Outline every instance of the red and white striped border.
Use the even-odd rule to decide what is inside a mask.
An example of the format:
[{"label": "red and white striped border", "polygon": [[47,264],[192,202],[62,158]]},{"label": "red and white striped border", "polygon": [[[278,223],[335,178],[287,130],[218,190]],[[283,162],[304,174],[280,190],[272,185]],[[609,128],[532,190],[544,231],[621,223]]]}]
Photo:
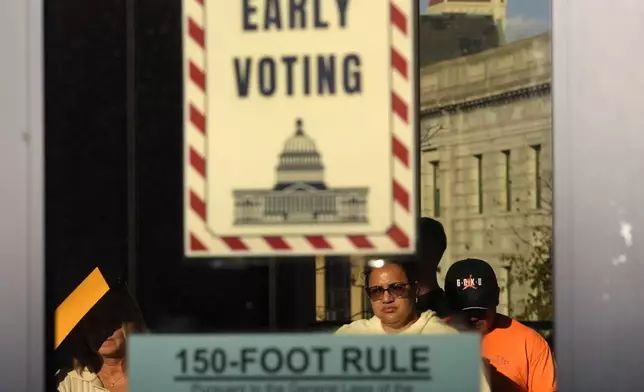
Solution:
[{"label": "red and white striped border", "polygon": [[185,115],[184,144],[185,164],[184,177],[185,217],[185,250],[187,256],[221,256],[331,254],[345,254],[362,253],[375,254],[408,252],[415,240],[414,229],[417,213],[414,197],[416,184],[415,139],[415,83],[413,79],[414,53],[413,21],[414,13],[413,1],[408,0],[385,0],[390,2],[391,84],[391,123],[393,213],[393,224],[383,234],[252,236],[254,237],[222,236],[214,234],[207,229],[207,203],[205,198],[207,178],[206,152],[207,118],[206,101],[207,91],[205,61],[207,45],[204,25],[206,0],[183,0],[184,28],[184,111]]}]

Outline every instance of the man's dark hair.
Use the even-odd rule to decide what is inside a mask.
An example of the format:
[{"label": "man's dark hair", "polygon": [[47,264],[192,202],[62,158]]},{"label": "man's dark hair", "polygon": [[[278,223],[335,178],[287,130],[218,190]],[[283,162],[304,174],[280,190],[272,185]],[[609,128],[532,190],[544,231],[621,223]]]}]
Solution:
[{"label": "man's dark hair", "polygon": [[437,220],[427,217],[422,217],[419,222],[418,251],[419,257],[421,261],[431,261],[437,264],[439,263],[447,247],[447,241],[445,231],[443,225]]}]

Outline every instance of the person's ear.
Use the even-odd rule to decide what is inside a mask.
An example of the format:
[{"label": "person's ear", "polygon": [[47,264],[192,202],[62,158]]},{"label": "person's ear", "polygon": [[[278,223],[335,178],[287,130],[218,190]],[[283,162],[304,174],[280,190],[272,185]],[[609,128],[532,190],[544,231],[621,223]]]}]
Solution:
[{"label": "person's ear", "polygon": [[429,287],[426,285],[418,283],[416,289],[416,296],[421,296],[427,294],[429,291]]}]

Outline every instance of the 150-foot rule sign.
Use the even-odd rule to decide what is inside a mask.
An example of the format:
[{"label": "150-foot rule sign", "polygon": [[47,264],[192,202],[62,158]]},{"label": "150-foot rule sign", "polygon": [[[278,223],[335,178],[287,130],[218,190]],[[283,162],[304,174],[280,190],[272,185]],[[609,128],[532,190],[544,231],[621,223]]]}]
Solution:
[{"label": "150-foot rule sign", "polygon": [[480,338],[474,334],[461,334],[387,337],[375,336],[337,336],[329,334],[253,335],[183,335],[136,335],[131,340],[130,386],[134,392],[151,390],[161,392],[379,392],[474,391],[478,391],[480,386]]},{"label": "150-foot rule sign", "polygon": [[184,179],[184,237],[186,255],[227,257],[284,255],[413,253],[415,240],[416,192],[416,82],[414,44],[416,8],[410,0],[248,0],[226,1],[184,0]]}]

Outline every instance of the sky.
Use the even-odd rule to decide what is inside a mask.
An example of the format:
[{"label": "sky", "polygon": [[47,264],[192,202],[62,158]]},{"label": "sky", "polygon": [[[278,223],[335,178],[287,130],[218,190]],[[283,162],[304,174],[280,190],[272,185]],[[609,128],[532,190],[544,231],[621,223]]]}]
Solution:
[{"label": "sky", "polygon": [[[507,0],[508,6],[507,11],[506,34],[507,41],[510,42],[520,39],[532,36],[548,31],[550,28],[550,16],[551,0]],[[428,0],[420,0],[421,12],[425,10]]]}]

